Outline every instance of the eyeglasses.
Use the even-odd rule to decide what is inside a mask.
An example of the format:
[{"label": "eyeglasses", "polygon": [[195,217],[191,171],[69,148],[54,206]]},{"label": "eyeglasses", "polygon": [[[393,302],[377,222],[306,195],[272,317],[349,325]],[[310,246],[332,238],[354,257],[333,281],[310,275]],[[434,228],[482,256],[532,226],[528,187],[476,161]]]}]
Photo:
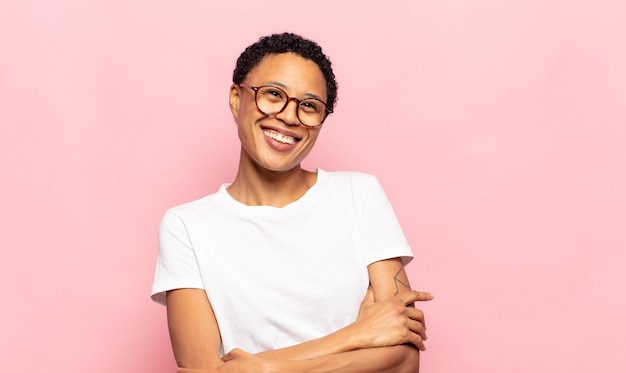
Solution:
[{"label": "eyeglasses", "polygon": [[239,86],[252,89],[255,93],[255,102],[259,111],[268,116],[274,116],[282,112],[288,105],[291,100],[297,101],[297,117],[301,124],[307,127],[316,127],[321,125],[326,118],[327,114],[332,113],[332,110],[328,109],[327,104],[320,100],[315,98],[300,99],[293,97],[289,97],[284,90],[274,86],[251,86],[242,82]]}]

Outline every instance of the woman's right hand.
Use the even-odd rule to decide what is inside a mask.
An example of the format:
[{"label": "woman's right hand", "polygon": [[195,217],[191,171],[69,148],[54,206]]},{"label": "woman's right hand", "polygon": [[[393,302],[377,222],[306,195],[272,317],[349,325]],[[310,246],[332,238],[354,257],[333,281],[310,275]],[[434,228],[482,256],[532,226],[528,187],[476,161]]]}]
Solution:
[{"label": "woman's right hand", "polygon": [[424,315],[422,311],[413,307],[413,303],[419,301],[427,301],[433,299],[432,295],[426,292],[419,292],[410,290],[399,293],[392,297],[380,302],[375,302],[373,292],[370,286],[361,304],[357,320],[348,327],[352,330],[359,346],[366,348],[385,347],[408,343],[415,345],[420,350],[425,350],[424,340],[427,340]]}]

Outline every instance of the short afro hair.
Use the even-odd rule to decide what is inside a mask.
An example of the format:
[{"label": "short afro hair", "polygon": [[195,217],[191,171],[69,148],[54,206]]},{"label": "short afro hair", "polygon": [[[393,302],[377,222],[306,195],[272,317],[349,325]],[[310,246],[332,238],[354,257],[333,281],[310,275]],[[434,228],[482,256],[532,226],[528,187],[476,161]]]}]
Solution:
[{"label": "short afro hair", "polygon": [[237,84],[241,84],[249,72],[261,62],[266,55],[277,54],[292,52],[316,63],[320,69],[326,81],[327,94],[328,98],[327,106],[332,111],[337,100],[337,85],[331,65],[331,61],[323,52],[321,47],[316,43],[312,41],[295,34],[286,32],[262,37],[256,42],[245,49],[241,54],[237,60],[233,75],[233,83]]}]

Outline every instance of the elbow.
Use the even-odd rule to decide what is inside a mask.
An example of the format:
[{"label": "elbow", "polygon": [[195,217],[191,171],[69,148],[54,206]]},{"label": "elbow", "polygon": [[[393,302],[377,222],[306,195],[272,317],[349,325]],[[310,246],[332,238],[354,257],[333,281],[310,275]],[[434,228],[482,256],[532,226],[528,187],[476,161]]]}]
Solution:
[{"label": "elbow", "polygon": [[406,344],[405,345],[396,346],[400,351],[402,358],[395,372],[402,373],[419,373],[420,357],[420,352],[415,346]]}]

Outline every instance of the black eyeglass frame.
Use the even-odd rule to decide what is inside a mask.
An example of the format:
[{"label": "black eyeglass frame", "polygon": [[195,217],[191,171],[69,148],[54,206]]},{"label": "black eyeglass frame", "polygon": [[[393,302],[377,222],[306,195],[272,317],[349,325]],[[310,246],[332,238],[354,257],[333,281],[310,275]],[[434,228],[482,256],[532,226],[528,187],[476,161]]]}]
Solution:
[{"label": "black eyeglass frame", "polygon": [[[245,83],[240,83],[239,86],[243,88],[249,88],[254,91],[255,96],[255,104],[258,110],[265,115],[270,116],[275,116],[280,113],[284,111],[287,106],[288,106],[290,101],[295,101],[297,105],[296,115],[300,124],[306,127],[313,128],[321,126],[324,122],[329,114],[333,113],[333,110],[329,109],[327,103],[319,99],[312,97],[310,98],[300,99],[293,97],[288,96],[286,92],[282,89],[278,87],[270,85],[257,86],[253,86]],[[261,88],[272,88],[284,93],[286,100],[284,106],[278,111],[274,113],[270,114],[263,111],[259,106],[257,100],[257,94]],[[319,102],[324,105],[325,114],[322,120],[319,124],[313,126],[305,124],[300,118],[299,109],[300,103],[308,100],[314,100]]]}]

